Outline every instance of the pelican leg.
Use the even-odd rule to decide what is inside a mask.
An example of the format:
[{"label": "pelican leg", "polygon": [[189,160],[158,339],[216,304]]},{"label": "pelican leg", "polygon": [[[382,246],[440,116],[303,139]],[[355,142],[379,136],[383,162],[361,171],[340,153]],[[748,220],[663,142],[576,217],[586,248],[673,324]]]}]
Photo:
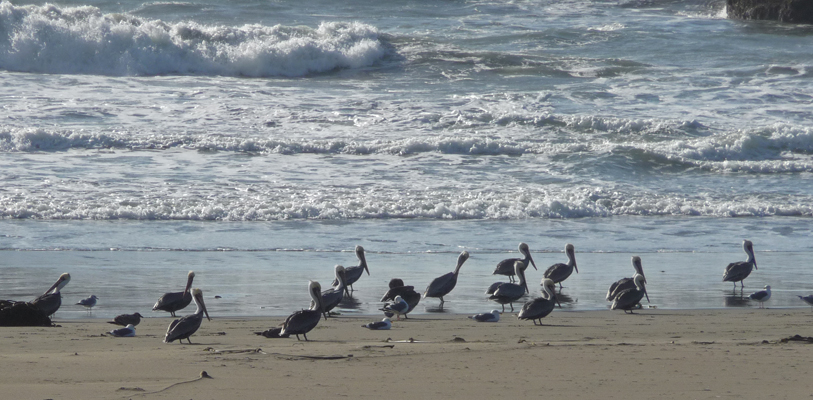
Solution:
[{"label": "pelican leg", "polygon": [[303,333],[303,338],[304,336],[305,341],[309,341],[306,335],[306,333]]},{"label": "pelican leg", "polygon": [[559,287],[560,293],[561,291],[563,288],[563,287],[560,281],[559,283]]},{"label": "pelican leg", "polygon": [[[513,303],[511,303],[513,302],[509,303],[511,307],[511,312],[514,312]],[[504,304],[503,306],[503,312],[504,310]]]},{"label": "pelican leg", "polygon": [[514,275],[508,275],[509,279],[510,284],[511,283],[514,283],[515,282]]},{"label": "pelican leg", "polygon": [[504,304],[502,304],[502,311],[504,314],[505,311]]},{"label": "pelican leg", "polygon": [[189,337],[187,337],[188,344],[191,344],[191,341]]}]

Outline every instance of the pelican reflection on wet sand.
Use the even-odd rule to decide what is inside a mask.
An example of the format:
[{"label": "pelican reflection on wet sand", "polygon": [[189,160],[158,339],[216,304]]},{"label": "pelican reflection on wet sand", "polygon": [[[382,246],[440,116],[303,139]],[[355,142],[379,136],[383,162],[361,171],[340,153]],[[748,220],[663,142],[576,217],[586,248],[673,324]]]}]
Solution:
[{"label": "pelican reflection on wet sand", "polygon": [[189,271],[186,285],[184,291],[180,292],[169,292],[162,295],[153,307],[153,311],[161,310],[162,311],[170,312],[172,317],[176,317],[175,312],[187,307],[193,300],[192,295],[190,291],[195,275],[194,271]]},{"label": "pelican reflection on wet sand", "polygon": [[440,298],[440,307],[445,303],[443,297],[452,291],[456,285],[460,269],[465,261],[469,258],[469,253],[466,251],[462,251],[458,257],[457,264],[454,271],[443,275],[434,279],[427,287],[423,295],[424,298],[429,297],[435,297]]},{"label": "pelican reflection on wet sand", "polygon": [[180,344],[184,338],[191,344],[189,337],[195,333],[200,328],[204,313],[208,320],[211,320],[203,300],[203,295],[200,289],[196,288],[191,291],[192,298],[196,306],[196,312],[175,320],[170,324],[165,335],[164,343],[170,343],[175,340],[179,340]]},{"label": "pelican reflection on wet sand", "polygon": [[550,279],[555,283],[559,284],[560,291],[563,287],[561,283],[569,277],[575,269],[578,274],[578,269],[575,258],[575,247],[571,244],[566,244],[565,251],[568,258],[568,263],[557,263],[548,268],[544,273],[544,278]]},{"label": "pelican reflection on wet sand", "polygon": [[513,258],[505,259],[499,262],[492,274],[495,275],[504,275],[508,276],[511,283],[515,282],[514,276],[515,276],[515,261],[521,261],[527,265],[530,263],[536,271],[537,268],[533,259],[530,253],[529,246],[525,243],[520,243],[518,247],[519,252],[525,257],[523,258]]},{"label": "pelican reflection on wet sand", "polygon": [[302,334],[306,342],[308,340],[306,334],[316,327],[322,317],[322,308],[321,285],[315,281],[309,281],[308,288],[312,301],[310,309],[298,311],[288,316],[283,325],[280,335],[296,335],[297,340],[301,340],[298,335]]},{"label": "pelican reflection on wet sand", "polygon": [[736,288],[736,282],[741,282],[741,289],[744,289],[744,279],[749,276],[753,269],[758,269],[754,254],[753,246],[752,242],[748,240],[743,240],[743,249],[747,256],[747,260],[731,263],[725,268],[723,279],[724,282],[733,282],[735,290]]}]

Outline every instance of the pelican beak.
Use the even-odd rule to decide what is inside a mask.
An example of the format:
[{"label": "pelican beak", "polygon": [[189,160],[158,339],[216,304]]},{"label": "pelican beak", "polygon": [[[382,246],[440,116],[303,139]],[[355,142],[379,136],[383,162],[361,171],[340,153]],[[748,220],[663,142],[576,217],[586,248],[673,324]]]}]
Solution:
[{"label": "pelican beak", "polygon": [[574,261],[574,268],[577,274],[578,272],[579,274],[578,268],[576,263]]},{"label": "pelican beak", "polygon": [[644,293],[646,297],[648,302],[650,302],[650,300],[648,296],[648,293],[645,286],[644,288]]},{"label": "pelican beak", "polygon": [[201,307],[205,314],[207,319],[211,322],[211,318],[209,316],[208,311],[204,302],[202,293],[201,295],[196,296],[199,303],[200,303]]},{"label": "pelican beak", "polygon": [[529,253],[529,257],[528,257],[531,264],[535,270],[538,270],[533,259],[530,255]]},{"label": "pelican beak", "polygon": [[529,293],[529,289],[527,283],[527,281],[524,281],[524,285],[526,293]]},{"label": "pelican beak", "polygon": [[757,269],[758,269],[757,266],[757,264],[755,260],[754,261],[754,268]]}]

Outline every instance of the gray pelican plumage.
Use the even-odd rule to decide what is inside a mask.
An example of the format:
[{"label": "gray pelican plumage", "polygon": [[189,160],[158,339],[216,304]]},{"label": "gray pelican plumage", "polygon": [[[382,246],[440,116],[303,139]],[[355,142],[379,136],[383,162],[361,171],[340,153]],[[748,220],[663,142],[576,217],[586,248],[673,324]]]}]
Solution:
[{"label": "gray pelican plumage", "polygon": [[190,291],[195,275],[194,271],[189,271],[186,285],[184,291],[180,292],[169,292],[162,295],[154,305],[152,310],[155,311],[161,310],[162,311],[170,312],[172,317],[176,317],[175,312],[187,307],[193,301]]},{"label": "gray pelican plumage", "polygon": [[368,323],[361,326],[372,330],[388,330],[391,328],[392,324],[390,318],[385,317],[381,321]]},{"label": "gray pelican plumage", "polygon": [[[365,271],[370,275],[366,259],[365,252],[362,246],[358,245],[355,248],[355,252],[356,256],[359,261],[359,265],[345,268],[346,278],[346,287],[349,287],[348,295],[354,291],[352,285],[362,276]],[[335,278],[331,285],[337,286],[339,281]]]},{"label": "gray pelican plumage", "polygon": [[505,275],[509,277],[509,281],[513,283],[514,282],[515,270],[514,266],[516,261],[521,261],[527,265],[530,263],[536,270],[537,268],[534,261],[530,253],[529,246],[525,243],[520,243],[518,247],[519,252],[525,257],[523,258],[513,258],[505,259],[499,262],[494,270],[493,275]]},{"label": "gray pelican plumage", "polygon": [[[647,283],[642,267],[640,256],[632,256],[632,264],[636,272],[635,273],[632,278],[623,278],[615,282],[609,287],[606,299],[609,301],[613,301],[618,294],[623,290],[630,289],[635,287],[634,280],[634,275],[640,275],[644,277],[644,284],[648,284]],[[649,302],[648,294],[646,294],[647,301]]]},{"label": "gray pelican plumage", "polygon": [[[337,285],[321,293],[323,314],[325,319],[327,319],[330,311],[336,307],[342,300],[346,289],[346,269],[340,265],[336,265],[334,269]],[[313,306],[312,302],[311,306]]]},{"label": "gray pelican plumage", "polygon": [[413,286],[404,285],[404,281],[398,278],[392,278],[389,283],[389,289],[381,299],[380,302],[394,301],[396,296],[401,296],[403,300],[405,300],[409,306],[407,313],[402,314],[405,316],[415,308],[421,299],[421,294],[415,291]]},{"label": "gray pelican plumage", "polygon": [[442,306],[444,302],[443,297],[452,291],[455,287],[460,269],[465,261],[469,258],[469,253],[466,251],[462,251],[458,257],[457,264],[454,271],[443,275],[434,279],[427,287],[423,295],[424,298],[429,297],[435,297],[440,298],[440,305]]},{"label": "gray pelican plumage", "polygon": [[752,242],[748,240],[743,240],[743,249],[747,256],[747,260],[738,262],[730,263],[725,269],[723,277],[723,282],[734,282],[734,289],[738,280],[741,284],[741,288],[744,288],[743,280],[749,276],[753,269],[758,269],[754,254],[753,246]]},{"label": "gray pelican plumage", "polygon": [[519,278],[519,283],[511,283],[499,282],[492,284],[485,293],[490,295],[489,299],[493,300],[502,305],[502,312],[505,312],[504,306],[506,303],[510,304],[512,313],[514,311],[513,302],[517,300],[529,292],[525,276],[525,270],[528,266],[523,261],[517,260],[514,265],[515,273]]},{"label": "gray pelican plumage", "polygon": [[136,313],[132,314],[124,314],[116,316],[112,321],[108,321],[108,323],[118,325],[124,326],[132,324],[133,326],[137,326],[140,322],[143,317],[140,313]]},{"label": "gray pelican plumage", "polygon": [[46,292],[30,302],[28,303],[38,308],[44,312],[46,316],[54,315],[61,305],[61,289],[65,287],[69,282],[71,278],[69,273],[62,273],[58,279]]},{"label": "gray pelican plumage", "polygon": [[164,343],[170,343],[175,340],[179,340],[180,344],[184,338],[191,344],[189,337],[193,334],[200,328],[204,313],[208,320],[211,320],[205,305],[202,292],[199,288],[194,288],[191,292],[196,308],[195,313],[183,317],[175,320],[170,324],[165,335]]},{"label": "gray pelican plumage", "polygon": [[300,340],[299,335],[302,334],[307,342],[308,340],[306,334],[316,327],[322,317],[322,310],[321,285],[315,281],[309,281],[309,293],[312,299],[311,308],[307,310],[301,310],[294,313],[287,317],[280,332],[280,336],[285,335],[296,335],[298,341]]},{"label": "gray pelican plumage", "polygon": [[800,298],[800,299],[812,307],[813,307],[813,295],[803,296],[796,296]]},{"label": "gray pelican plumage", "polygon": [[76,305],[81,305],[85,307],[85,308],[89,310],[97,304],[98,297],[94,295],[92,295],[88,297],[77,302]]},{"label": "gray pelican plumage", "polygon": [[611,306],[611,310],[622,309],[626,312],[633,313],[633,309],[637,306],[646,294],[646,289],[643,276],[636,274],[634,277],[635,288],[623,290],[616,296]]},{"label": "gray pelican plumage", "polygon": [[760,308],[764,308],[764,302],[771,298],[771,285],[766,285],[763,290],[750,294],[749,297],[752,300],[758,301],[760,304]]},{"label": "gray pelican plumage", "polygon": [[133,324],[129,324],[125,326],[127,327],[112,330],[108,332],[111,336],[118,337],[134,337],[135,335],[135,328]]},{"label": "gray pelican plumage", "polygon": [[472,319],[478,322],[499,322],[501,312],[495,309],[488,313],[484,313],[478,314],[472,316],[468,316],[469,319]]},{"label": "gray pelican plumage", "polygon": [[406,315],[410,310],[408,303],[398,294],[392,302],[385,304],[381,310],[386,313],[395,315],[399,321],[401,315]]},{"label": "gray pelican plumage", "polygon": [[568,257],[568,264],[560,263],[554,264],[547,269],[544,274],[544,278],[550,279],[559,284],[560,291],[562,288],[562,282],[570,276],[574,270],[578,273],[578,270],[575,258],[575,250],[573,244],[566,244],[565,251]]},{"label": "gray pelican plumage", "polygon": [[556,297],[555,288],[555,284],[552,279],[545,278],[542,282],[542,296],[531,300],[524,304],[517,317],[521,320],[532,320],[536,326],[539,320],[539,325],[542,325],[541,319],[549,315],[554,309],[556,304],[559,303]]}]

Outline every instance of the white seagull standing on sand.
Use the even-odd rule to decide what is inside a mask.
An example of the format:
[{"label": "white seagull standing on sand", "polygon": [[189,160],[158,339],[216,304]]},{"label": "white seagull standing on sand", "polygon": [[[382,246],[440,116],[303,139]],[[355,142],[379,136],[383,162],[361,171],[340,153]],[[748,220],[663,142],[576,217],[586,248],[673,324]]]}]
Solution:
[{"label": "white seagull standing on sand", "polygon": [[391,328],[392,324],[390,318],[383,318],[382,321],[376,322],[372,322],[361,326],[372,330],[388,330]]},{"label": "white seagull standing on sand", "polygon": [[764,302],[770,299],[771,295],[771,288],[769,284],[764,287],[765,290],[759,291],[749,295],[749,299],[760,302],[760,308],[764,308]]},{"label": "white seagull standing on sand", "polygon": [[109,334],[115,337],[134,337],[135,335],[135,328],[133,324],[128,324],[126,327],[122,328],[116,329],[109,331]]},{"label": "white seagull standing on sand", "polygon": [[498,322],[500,318],[500,311],[495,309],[489,313],[485,313],[477,314],[472,316],[468,316],[468,318],[472,319],[478,322]]},{"label": "white seagull standing on sand", "polygon": [[398,320],[400,320],[400,316],[405,314],[409,312],[409,306],[407,302],[400,296],[396,296],[394,301],[390,303],[386,303],[381,310],[386,313],[390,313],[395,314]]}]

